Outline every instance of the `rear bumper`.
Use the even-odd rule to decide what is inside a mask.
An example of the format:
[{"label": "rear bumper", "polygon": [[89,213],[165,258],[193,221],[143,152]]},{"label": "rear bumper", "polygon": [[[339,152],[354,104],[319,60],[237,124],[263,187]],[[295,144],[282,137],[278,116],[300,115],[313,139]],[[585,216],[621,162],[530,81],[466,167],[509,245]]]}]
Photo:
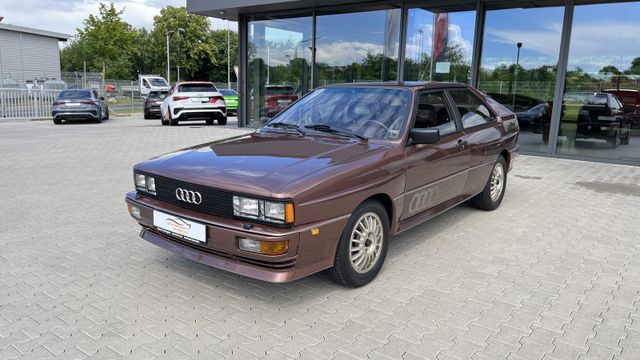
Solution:
[{"label": "rear bumper", "polygon": [[[129,207],[134,206],[140,209],[140,218],[133,217],[142,227],[140,237],[155,245],[192,260],[203,264],[259,280],[278,283],[287,282],[304,277],[332,266],[338,239],[349,218],[344,216],[319,223],[293,228],[256,227],[250,231],[244,230],[240,221],[207,216],[144,197],[132,192],[125,199]],[[153,210],[160,211],[204,224],[206,228],[207,242],[199,244],[180,239],[157,230],[153,224]],[[289,241],[289,251],[281,255],[264,255],[243,251],[238,248],[238,239],[241,237],[263,241]],[[318,228],[321,235],[312,236],[311,228]]]},{"label": "rear bumper", "polygon": [[210,107],[201,107],[197,108],[195,107],[191,108],[189,107],[181,108],[180,107],[172,109],[173,114],[172,115],[173,118],[176,119],[184,120],[192,118],[205,118],[215,116],[227,116],[227,111],[226,107],[216,107],[218,108]]},{"label": "rear bumper", "polygon": [[53,110],[52,115],[53,119],[63,119],[67,120],[80,119],[98,119],[98,111],[94,110],[70,111],[57,111]]}]

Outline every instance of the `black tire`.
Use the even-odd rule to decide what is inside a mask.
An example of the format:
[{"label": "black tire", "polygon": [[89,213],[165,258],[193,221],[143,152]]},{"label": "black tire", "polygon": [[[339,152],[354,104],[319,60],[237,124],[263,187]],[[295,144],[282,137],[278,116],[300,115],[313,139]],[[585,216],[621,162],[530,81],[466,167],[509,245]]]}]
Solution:
[{"label": "black tire", "polygon": [[[328,274],[333,281],[346,286],[355,287],[359,287],[365,285],[370,282],[376,277],[383,265],[387,254],[389,235],[389,218],[386,209],[380,202],[373,200],[368,200],[358,206],[351,216],[340,238],[337,248],[333,267],[328,270]],[[349,246],[352,234],[360,219],[365,215],[370,213],[377,215],[380,220],[383,233],[379,256],[371,268],[367,271],[363,273],[357,272],[351,262]]]},{"label": "black tire", "polygon": [[62,124],[62,120],[59,118],[54,118],[53,121],[54,124],[58,125]]},{"label": "black tire", "polygon": [[98,116],[95,120],[96,123],[102,123],[103,119],[103,114],[101,111],[98,115]]},{"label": "black tire", "polygon": [[620,143],[621,143],[620,130],[618,129],[613,137],[608,138],[607,141],[608,146],[613,149],[617,148]]},{"label": "black tire", "polygon": [[620,139],[620,144],[623,145],[628,145],[630,142],[631,136],[631,132],[630,128],[628,129],[627,130],[626,135],[625,137]]},{"label": "black tire", "polygon": [[[503,156],[499,156],[491,172],[484,188],[482,192],[471,199],[471,203],[477,208],[489,211],[497,209],[500,205],[503,199],[507,185],[507,166],[505,158]],[[500,165],[502,168],[502,184],[499,196],[496,198],[492,198],[491,194],[492,186],[492,180],[494,173]]]},{"label": "black tire", "polygon": [[227,123],[227,116],[221,116],[219,117],[218,117],[217,121],[219,125],[226,125]]},{"label": "black tire", "polygon": [[146,121],[147,120],[151,118],[149,114],[147,113],[149,112],[144,111],[143,117]]},{"label": "black tire", "polygon": [[105,118],[103,119],[108,120],[109,120],[110,116],[109,113],[109,109],[108,106],[106,109]]},{"label": "black tire", "polygon": [[214,125],[214,119],[212,118],[207,118],[206,121],[206,125]]},{"label": "black tire", "polygon": [[169,107],[167,111],[169,114],[170,118],[168,120],[170,126],[178,126],[179,121],[178,120],[177,118],[173,118],[171,114],[171,110]]}]

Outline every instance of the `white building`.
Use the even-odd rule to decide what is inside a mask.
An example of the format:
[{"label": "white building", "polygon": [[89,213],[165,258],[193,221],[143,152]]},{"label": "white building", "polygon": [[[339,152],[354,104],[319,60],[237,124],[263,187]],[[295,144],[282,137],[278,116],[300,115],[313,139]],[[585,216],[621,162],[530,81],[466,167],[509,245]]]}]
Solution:
[{"label": "white building", "polygon": [[4,79],[6,83],[20,83],[22,88],[24,84],[51,79],[61,79],[59,42],[66,42],[71,35],[8,24],[0,23],[0,80]]}]

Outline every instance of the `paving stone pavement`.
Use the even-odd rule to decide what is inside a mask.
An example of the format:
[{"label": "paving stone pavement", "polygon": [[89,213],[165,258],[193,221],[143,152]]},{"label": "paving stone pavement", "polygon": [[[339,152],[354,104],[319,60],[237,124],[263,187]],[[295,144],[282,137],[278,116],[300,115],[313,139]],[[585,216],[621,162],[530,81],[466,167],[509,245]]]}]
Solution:
[{"label": "paving stone pavement", "polygon": [[501,208],[493,212],[478,211],[464,204],[392,240],[386,264],[374,283],[358,289],[346,289],[331,282],[321,273],[289,284],[269,284],[200,265],[158,248],[138,238],[138,227],[127,213],[123,195],[132,188],[132,165],[149,157],[183,147],[244,132],[234,127],[200,126],[161,127],[157,122],[133,118],[116,118],[101,124],[76,124],[56,126],[49,122],[0,123],[0,359],[20,358],[93,359],[255,359],[559,359],[640,359],[640,168],[535,157],[519,156],[510,175],[507,193]]}]

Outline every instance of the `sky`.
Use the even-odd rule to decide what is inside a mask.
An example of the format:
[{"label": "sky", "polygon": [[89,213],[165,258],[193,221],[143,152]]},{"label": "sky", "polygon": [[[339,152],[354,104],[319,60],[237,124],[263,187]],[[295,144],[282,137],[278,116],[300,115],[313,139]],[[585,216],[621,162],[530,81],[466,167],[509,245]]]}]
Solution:
[{"label": "sky", "polygon": [[[30,27],[74,35],[77,28],[81,28],[83,20],[89,15],[97,13],[101,1],[95,0],[0,0],[0,15],[5,17],[2,23],[9,23],[14,25]],[[160,14],[160,9],[165,6],[185,6],[186,0],[111,0],[118,9],[124,9],[123,19],[135,27],[151,29],[153,25],[153,17]],[[212,25],[214,29],[226,29],[227,22],[219,19],[212,19]],[[236,23],[232,22],[230,26],[233,31],[237,29]]]}]

